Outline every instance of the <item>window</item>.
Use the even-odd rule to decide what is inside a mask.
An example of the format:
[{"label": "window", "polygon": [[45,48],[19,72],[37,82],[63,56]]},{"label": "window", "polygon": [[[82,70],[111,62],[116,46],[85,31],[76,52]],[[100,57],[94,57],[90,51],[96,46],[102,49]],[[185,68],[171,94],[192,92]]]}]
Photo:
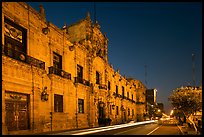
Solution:
[{"label": "window", "polygon": [[16,24],[12,21],[8,19],[5,16],[4,21],[5,21],[4,24],[5,25],[4,27],[5,35],[4,33],[5,39],[5,45],[4,50],[5,54],[11,57],[15,57],[17,54],[24,53],[26,54],[27,46],[26,48],[27,38],[27,30]]},{"label": "window", "polygon": [[128,107],[128,116],[130,116],[130,109]]},{"label": "window", "polygon": [[134,116],[134,109],[132,109],[132,116]]},{"label": "window", "polygon": [[78,99],[78,113],[84,113],[84,100],[82,99]]},{"label": "window", "polygon": [[100,75],[98,71],[96,71],[96,84],[100,84]]},{"label": "window", "polygon": [[54,112],[63,112],[63,96],[61,95],[54,94]]},{"label": "window", "polygon": [[133,99],[133,93],[132,95],[132,101]]},{"label": "window", "polygon": [[116,105],[116,115],[119,115],[118,105],[117,107]]},{"label": "window", "polygon": [[62,69],[62,56],[54,52],[53,53],[53,64],[54,68],[58,69]]},{"label": "window", "polygon": [[83,83],[83,67],[77,64],[77,74],[78,82]]},{"label": "window", "polygon": [[112,105],[110,105],[110,114],[112,114]]},{"label": "window", "polygon": [[112,89],[111,88],[111,85],[109,80],[108,82],[108,90]]},{"label": "window", "polygon": [[122,85],[122,97],[124,97],[124,87]]},{"label": "window", "polygon": [[116,96],[118,93],[118,86],[116,84]]}]

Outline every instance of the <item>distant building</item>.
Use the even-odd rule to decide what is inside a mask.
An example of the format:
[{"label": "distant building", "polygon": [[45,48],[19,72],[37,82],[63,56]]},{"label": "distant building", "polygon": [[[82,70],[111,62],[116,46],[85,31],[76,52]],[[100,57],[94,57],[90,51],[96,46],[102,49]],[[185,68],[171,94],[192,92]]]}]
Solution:
[{"label": "distant building", "polygon": [[156,107],[162,111],[160,112],[164,112],[164,104],[162,103],[157,103]]},{"label": "distant building", "polygon": [[108,40],[105,34],[101,33],[100,26],[97,22],[93,24],[88,12],[85,18],[74,24],[60,28],[51,23],[46,20],[45,11],[41,5],[39,13],[25,2],[2,2],[2,134],[29,134],[53,131],[76,129],[104,126],[104,121],[110,118],[112,125],[117,124],[126,123],[132,120],[137,121],[144,121],[143,116],[146,112],[145,105],[145,95],[146,87],[138,80],[131,80],[124,77],[108,63]]},{"label": "distant building", "polygon": [[146,102],[151,105],[155,105],[156,101],[156,94],[157,90],[155,89],[147,89],[146,92]]},{"label": "distant building", "polygon": [[154,114],[154,110],[156,106],[156,94],[157,90],[155,89],[147,89],[146,92],[145,97],[146,95],[146,115],[148,115],[150,119],[151,116],[152,118]]}]

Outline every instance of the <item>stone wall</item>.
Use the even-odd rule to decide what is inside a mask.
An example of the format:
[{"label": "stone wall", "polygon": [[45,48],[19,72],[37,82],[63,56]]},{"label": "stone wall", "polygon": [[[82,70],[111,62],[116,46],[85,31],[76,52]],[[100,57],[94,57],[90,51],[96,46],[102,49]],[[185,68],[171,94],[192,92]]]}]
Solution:
[{"label": "stone wall", "polygon": [[[16,24],[22,27],[26,30],[26,48],[27,46],[26,55],[44,62],[45,64],[45,69],[37,67],[30,64],[14,59],[3,53],[2,57],[2,130],[3,134],[26,134],[73,129],[81,128],[98,127],[99,109],[100,102],[104,103],[104,114],[105,118],[111,117],[112,121],[111,125],[138,119],[136,114],[141,114],[143,113],[135,102],[138,95],[143,99],[145,95],[137,93],[139,91],[137,86],[134,86],[134,79],[131,83],[124,77],[119,74],[119,71],[115,71],[112,66],[108,64],[107,55],[107,39],[104,34],[101,33],[99,24],[91,24],[92,22],[89,15],[84,19],[70,26],[64,30],[57,27],[52,23],[47,21],[43,13],[38,12],[24,2],[2,2],[2,28],[4,28],[4,18],[7,18]],[[7,91],[11,91],[15,93],[26,94],[28,97],[28,119],[29,126],[27,130],[22,130],[8,131],[8,125],[6,125],[6,110],[5,95]],[[61,74],[55,74],[49,70],[53,65],[53,52],[54,52],[62,56],[62,71],[71,74],[70,79]],[[54,112],[54,94],[63,95],[63,112]],[[83,79],[90,83],[79,83],[75,81],[75,77],[77,77],[77,64],[83,67]],[[78,113],[78,99],[84,99],[84,113]],[[45,101],[41,99],[41,95],[46,86],[49,100]],[[2,29],[2,49],[4,49],[5,44],[4,29]],[[98,71],[100,75],[100,84],[96,84],[96,71]],[[125,98],[122,97],[122,85],[124,88]],[[115,90],[116,84],[118,87],[118,95],[115,95],[116,89]],[[119,109],[119,114],[116,116],[116,105]],[[107,89],[109,80],[111,89]],[[46,29],[50,30],[47,33],[42,31]],[[127,92],[129,92],[129,98],[127,98]],[[130,109],[130,115],[128,115],[128,109]],[[141,90],[145,90],[144,85]],[[67,30],[70,32],[67,34]]]}]

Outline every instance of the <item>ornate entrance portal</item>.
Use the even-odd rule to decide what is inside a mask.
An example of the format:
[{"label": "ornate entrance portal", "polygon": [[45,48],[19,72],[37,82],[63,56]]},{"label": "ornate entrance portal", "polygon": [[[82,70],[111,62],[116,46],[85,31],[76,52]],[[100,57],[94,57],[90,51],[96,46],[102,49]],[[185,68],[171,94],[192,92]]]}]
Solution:
[{"label": "ornate entrance portal", "polygon": [[28,99],[28,95],[23,94],[19,94],[12,92],[6,92],[6,96],[5,100],[6,106],[6,123],[8,131],[12,131],[23,130],[29,129],[30,125],[29,124],[29,114]]},{"label": "ornate entrance portal", "polygon": [[105,118],[104,106],[104,102],[101,102],[101,100],[98,104],[98,109],[99,113],[98,124],[100,125],[104,125],[104,124],[105,120],[104,122]]},{"label": "ornate entrance portal", "polygon": [[102,105],[105,105],[101,103],[100,105],[99,103],[99,118],[105,118],[104,110],[104,106]]}]

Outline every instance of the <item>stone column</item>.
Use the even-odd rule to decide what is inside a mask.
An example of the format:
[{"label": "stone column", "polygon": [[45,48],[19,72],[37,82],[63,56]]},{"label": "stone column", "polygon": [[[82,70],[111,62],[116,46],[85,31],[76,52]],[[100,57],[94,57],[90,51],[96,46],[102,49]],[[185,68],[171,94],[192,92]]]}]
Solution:
[{"label": "stone column", "polygon": [[8,132],[5,121],[6,117],[5,103],[5,83],[2,79],[2,135],[4,135],[8,134]]}]

